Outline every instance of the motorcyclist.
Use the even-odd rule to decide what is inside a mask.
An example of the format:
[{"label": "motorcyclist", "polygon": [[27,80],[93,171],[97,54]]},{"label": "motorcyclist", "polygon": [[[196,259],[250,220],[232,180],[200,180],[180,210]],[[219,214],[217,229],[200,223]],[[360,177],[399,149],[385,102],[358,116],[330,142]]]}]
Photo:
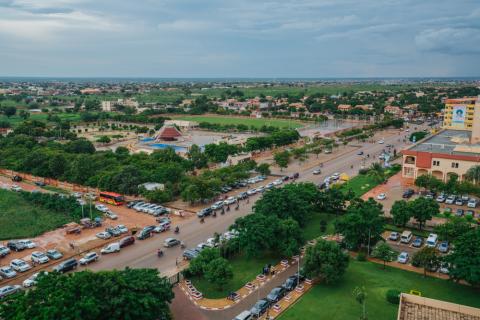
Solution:
[{"label": "motorcyclist", "polygon": [[179,233],[179,226],[176,226],[175,230],[174,231],[175,233]]},{"label": "motorcyclist", "polygon": [[162,249],[158,249],[157,252],[157,256],[159,257],[163,256],[163,250]]}]

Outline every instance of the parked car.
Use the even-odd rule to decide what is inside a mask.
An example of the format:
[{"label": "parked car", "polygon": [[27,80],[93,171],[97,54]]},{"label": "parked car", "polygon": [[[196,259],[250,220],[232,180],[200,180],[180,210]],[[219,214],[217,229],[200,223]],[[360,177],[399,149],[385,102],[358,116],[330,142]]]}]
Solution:
[{"label": "parked car", "polygon": [[123,238],[119,241],[120,248],[122,248],[131,245],[135,243],[135,238],[132,236],[128,236]]},{"label": "parked car", "polygon": [[12,177],[12,181],[16,182],[20,182],[24,179],[20,176],[16,175]]},{"label": "parked car", "polygon": [[73,270],[77,268],[78,264],[77,260],[74,258],[70,258],[61,263],[53,268],[53,270],[57,272],[64,273],[68,271]]},{"label": "parked car", "polygon": [[109,244],[103,248],[101,250],[101,254],[107,254],[117,252],[119,252],[121,248],[120,249],[120,245],[118,242],[114,242]]},{"label": "parked car", "polygon": [[7,243],[7,247],[12,250],[17,252],[26,249],[25,245],[21,242],[16,240],[12,240]]},{"label": "parked car", "polygon": [[447,253],[449,250],[449,245],[448,241],[442,241],[438,246],[438,250],[442,253]]},{"label": "parked car", "polygon": [[191,260],[197,257],[200,252],[195,249],[188,249],[184,251],[182,256],[186,259],[189,260]]},{"label": "parked car", "polygon": [[456,209],[455,215],[459,217],[463,216],[464,214],[464,210],[462,209]]},{"label": "parked car", "polygon": [[212,211],[212,208],[208,207],[203,209],[198,212],[197,213],[197,217],[201,218],[211,215]]},{"label": "parked car", "polygon": [[128,233],[128,228],[124,225],[118,225],[117,224],[116,229],[122,234]]},{"label": "parked car", "polygon": [[46,183],[42,181],[38,181],[34,182],[34,184],[40,187],[42,187],[46,186]]},{"label": "parked car", "polygon": [[378,143],[380,144],[384,144],[384,140],[382,139],[383,140],[379,140]]},{"label": "parked car", "polygon": [[462,196],[461,194],[461,199],[465,202],[469,201],[469,199],[470,199],[468,194],[463,194]]},{"label": "parked car", "polygon": [[331,175],[331,179],[335,181],[339,179],[340,177],[340,173],[337,172]]},{"label": "parked car", "polygon": [[17,192],[19,192],[23,190],[20,186],[14,184],[14,185],[11,186],[11,190]]},{"label": "parked car", "polygon": [[32,252],[31,257],[32,261],[39,264],[43,264],[49,262],[50,260],[46,254],[42,252],[36,251],[34,252]]},{"label": "parked car", "polygon": [[425,194],[425,198],[430,199],[434,199],[436,195],[436,193],[432,191],[429,191]]},{"label": "parked car", "polygon": [[449,267],[450,267],[448,263],[442,263],[440,266],[439,271],[440,273],[445,274],[449,274]]},{"label": "parked car", "polygon": [[379,193],[381,194],[377,195],[377,200],[385,200],[386,198],[386,193]]},{"label": "parked car", "polygon": [[99,210],[97,211],[106,212],[108,209],[109,211],[108,207],[102,204],[95,204],[95,209]]},{"label": "parked car", "polygon": [[149,231],[146,231],[142,230],[137,236],[136,238],[139,240],[144,240],[151,237],[152,235],[153,230]]},{"label": "parked car", "polygon": [[412,239],[413,235],[411,231],[405,230],[407,231],[403,231],[400,238],[401,243],[405,243],[406,244],[410,243],[411,239]]},{"label": "parked car", "polygon": [[357,152],[357,155],[361,155],[360,156],[364,154],[364,152],[362,151]]},{"label": "parked car", "polygon": [[402,196],[402,198],[409,198],[415,194],[413,193],[415,193],[413,189],[408,189],[406,190],[405,190]]},{"label": "parked car", "polygon": [[19,272],[25,272],[31,269],[33,267],[22,259],[15,259],[10,262],[10,266],[16,271]]},{"label": "parked car", "polygon": [[445,203],[448,204],[454,204],[455,200],[456,200],[456,196],[454,195],[450,195],[446,198]]},{"label": "parked car", "polygon": [[221,209],[224,205],[224,202],[222,201],[218,201],[214,203],[211,207],[212,211],[213,210]]},{"label": "parked car", "polygon": [[132,208],[141,201],[137,200],[135,200],[127,202],[126,207],[128,208]]},{"label": "parked car", "polygon": [[230,205],[236,202],[236,198],[231,196],[232,197],[228,197],[224,202],[225,205]]},{"label": "parked car", "polygon": [[59,251],[55,249],[50,249],[52,250],[47,250],[46,254],[50,259],[55,260],[61,259],[63,256],[63,254],[59,252]]},{"label": "parked car", "polygon": [[17,285],[8,285],[6,286],[0,287],[0,299],[2,299],[9,295],[19,292],[21,290],[21,286]]},{"label": "parked car", "polygon": [[271,303],[275,303],[277,302],[284,297],[286,293],[286,289],[285,289],[282,287],[274,287],[267,296],[267,300]]},{"label": "parked car", "polygon": [[110,210],[108,210],[104,212],[104,215],[110,219],[112,220],[116,220],[118,219],[118,215],[117,215]]},{"label": "parked car", "polygon": [[163,222],[158,225],[158,227],[157,225],[153,231],[158,233],[166,231],[170,229],[171,225],[172,224],[168,221],[169,222]]},{"label": "parked car", "polygon": [[33,286],[37,284],[38,277],[43,274],[48,274],[48,272],[44,271],[39,272],[35,273],[25,280],[24,280],[22,284],[24,288],[28,288]]},{"label": "parked car", "polygon": [[105,240],[110,238],[113,236],[108,232],[100,232],[96,234],[96,237],[100,239],[104,239]]},{"label": "parked car", "polygon": [[447,197],[443,194],[440,194],[436,199],[437,202],[441,203],[445,202],[446,198]]},{"label": "parked car", "polygon": [[8,247],[1,245],[0,246],[0,257],[3,257],[10,253],[11,251]]},{"label": "parked car", "polygon": [[237,195],[237,199],[238,199],[242,200],[247,198],[248,196],[249,195],[245,192],[242,192]]},{"label": "parked car", "polygon": [[247,195],[251,196],[252,195],[256,194],[257,192],[257,190],[255,189],[251,189],[247,191]]},{"label": "parked car", "polygon": [[277,179],[272,182],[275,186],[281,185],[283,182],[283,180],[282,179]]},{"label": "parked car", "polygon": [[282,285],[282,287],[286,289],[287,291],[291,291],[294,290],[297,285],[303,281],[303,277],[300,277],[296,274],[287,278],[287,279]]},{"label": "parked car", "polygon": [[250,311],[253,316],[257,318],[264,314],[270,305],[270,304],[267,299],[262,299],[257,301]]},{"label": "parked car", "polygon": [[417,237],[413,240],[412,245],[413,247],[420,248],[423,244],[423,238],[421,237]]},{"label": "parked car", "polygon": [[18,242],[22,243],[25,248],[32,249],[37,247],[36,243],[31,240],[18,240]]},{"label": "parked car", "polygon": [[172,238],[168,238],[164,240],[164,247],[165,247],[169,248],[180,244],[180,241],[178,239]]},{"label": "parked car", "polygon": [[233,320],[249,320],[253,319],[253,316],[250,311],[246,310],[244,311],[243,311],[234,318]]},{"label": "parked car", "polygon": [[400,237],[400,234],[397,232],[391,232],[389,238],[389,240],[396,241],[398,241]]},{"label": "parked car", "polygon": [[85,265],[89,264],[98,260],[99,258],[98,254],[95,252],[88,252],[90,253],[86,253],[79,261],[80,265]]},{"label": "parked car", "polygon": [[433,233],[430,233],[426,241],[427,246],[430,247],[436,247],[438,238],[438,235]]},{"label": "parked car", "polygon": [[470,216],[474,217],[475,215],[474,211],[472,210],[466,210],[465,214],[466,216]]},{"label": "parked car", "polygon": [[400,263],[405,264],[408,262],[409,258],[409,254],[406,252],[401,252],[399,256],[398,257],[397,261]]},{"label": "parked car", "polygon": [[107,232],[111,234],[111,236],[112,236],[116,237],[121,235],[121,233],[117,228],[111,227],[109,227],[105,229],[105,232]]},{"label": "parked car", "polygon": [[467,207],[472,208],[476,208],[477,204],[477,200],[473,198],[472,198],[468,200]]},{"label": "parked car", "polygon": [[12,278],[16,276],[17,274],[15,270],[10,266],[4,266],[0,268],[0,276],[4,278]]},{"label": "parked car", "polygon": [[463,206],[464,204],[464,202],[461,198],[457,198],[455,201],[455,205],[459,206]]}]

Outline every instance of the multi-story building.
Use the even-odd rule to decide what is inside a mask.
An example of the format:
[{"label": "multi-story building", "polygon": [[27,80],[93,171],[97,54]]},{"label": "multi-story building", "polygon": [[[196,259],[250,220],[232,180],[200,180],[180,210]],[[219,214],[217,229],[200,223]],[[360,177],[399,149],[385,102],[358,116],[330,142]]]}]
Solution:
[{"label": "multi-story building", "polygon": [[443,127],[447,129],[466,129],[468,130],[473,128],[473,125],[475,112],[480,113],[480,101],[479,97],[467,97],[469,98],[451,99],[446,99],[445,104]]}]

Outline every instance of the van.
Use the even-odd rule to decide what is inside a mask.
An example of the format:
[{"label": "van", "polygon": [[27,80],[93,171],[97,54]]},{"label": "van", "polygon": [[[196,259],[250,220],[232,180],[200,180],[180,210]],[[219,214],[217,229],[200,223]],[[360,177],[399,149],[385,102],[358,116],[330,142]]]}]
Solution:
[{"label": "van", "polygon": [[403,231],[402,235],[401,236],[401,243],[406,243],[406,244],[410,243],[410,242],[412,238],[412,232],[410,231]]},{"label": "van", "polygon": [[250,311],[245,310],[235,317],[233,320],[248,320],[253,319],[253,317]]},{"label": "van", "polygon": [[438,235],[431,233],[433,234],[429,234],[429,235],[426,242],[427,246],[430,247],[435,248],[437,244]]},{"label": "van", "polygon": [[117,252],[121,251],[120,250],[120,244],[115,242],[116,243],[111,243],[109,244],[105,247],[101,249],[101,253],[103,254],[107,254]]}]

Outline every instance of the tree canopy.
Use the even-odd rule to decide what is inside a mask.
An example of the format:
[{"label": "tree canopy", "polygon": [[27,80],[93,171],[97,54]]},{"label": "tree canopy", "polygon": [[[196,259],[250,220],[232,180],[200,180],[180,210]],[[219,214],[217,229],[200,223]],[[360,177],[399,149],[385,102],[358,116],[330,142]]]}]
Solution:
[{"label": "tree canopy", "polygon": [[445,261],[449,263],[449,276],[455,280],[463,280],[469,283],[473,286],[478,287],[480,286],[480,228],[476,228],[462,234],[454,242],[455,246],[455,250],[445,257]]},{"label": "tree canopy", "polygon": [[306,276],[312,278],[319,277],[328,284],[338,282],[345,272],[349,262],[349,256],[343,252],[337,243],[331,241],[327,241],[319,239],[315,245],[307,248],[304,260],[304,271]]}]

